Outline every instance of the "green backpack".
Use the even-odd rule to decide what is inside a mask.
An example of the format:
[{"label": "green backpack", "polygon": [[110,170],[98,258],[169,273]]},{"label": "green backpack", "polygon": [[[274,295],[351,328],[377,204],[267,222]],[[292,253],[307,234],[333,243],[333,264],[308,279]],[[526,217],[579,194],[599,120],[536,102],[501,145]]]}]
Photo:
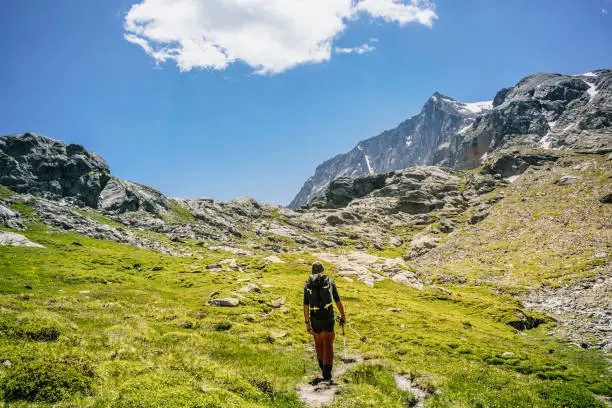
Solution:
[{"label": "green backpack", "polygon": [[306,287],[308,294],[310,314],[310,318],[314,320],[333,320],[334,316],[332,286],[333,288],[333,280],[322,274],[312,274],[306,283]]}]

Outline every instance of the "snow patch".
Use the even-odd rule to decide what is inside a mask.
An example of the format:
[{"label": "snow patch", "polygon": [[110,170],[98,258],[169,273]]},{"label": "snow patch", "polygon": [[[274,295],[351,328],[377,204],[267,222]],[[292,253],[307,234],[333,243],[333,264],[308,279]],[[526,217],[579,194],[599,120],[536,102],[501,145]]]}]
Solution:
[{"label": "snow patch", "polygon": [[590,96],[591,101],[598,93],[597,89],[597,85],[596,85],[593,83],[587,81],[583,81],[588,85],[589,85],[589,89],[587,89],[587,92]]},{"label": "snow patch", "polygon": [[485,101],[481,102],[467,103],[457,102],[456,104],[458,110],[464,113],[480,114],[486,111],[493,109],[493,101]]},{"label": "snow patch", "polygon": [[481,159],[481,163],[485,163],[489,158],[489,152],[486,152],[481,156],[480,161]]},{"label": "snow patch", "polygon": [[570,75],[574,77],[579,76],[593,77],[597,77],[598,75],[593,72],[592,72],[581,73],[583,74]]},{"label": "snow patch", "polygon": [[446,142],[441,144],[438,146],[438,149],[442,149],[450,147],[450,142]]},{"label": "snow patch", "polygon": [[374,169],[371,164],[369,156],[366,154],[364,149],[362,145],[360,143],[357,147],[359,151],[363,153],[365,158],[365,160],[368,170],[369,174],[371,174],[375,173]]}]

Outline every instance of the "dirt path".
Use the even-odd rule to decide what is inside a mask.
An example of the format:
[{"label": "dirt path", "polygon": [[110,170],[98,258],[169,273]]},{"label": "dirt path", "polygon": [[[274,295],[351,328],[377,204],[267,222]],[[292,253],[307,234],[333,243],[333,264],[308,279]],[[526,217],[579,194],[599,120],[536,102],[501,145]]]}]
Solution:
[{"label": "dirt path", "polygon": [[414,395],[416,399],[416,403],[411,407],[418,408],[424,408],[424,401],[428,394],[427,392],[415,385],[415,383],[411,380],[409,375],[395,375],[394,378],[397,385],[400,390],[409,392]]},{"label": "dirt path", "polygon": [[316,385],[307,384],[301,386],[296,390],[300,398],[308,407],[317,408],[323,407],[331,403],[341,387],[339,380],[346,372],[348,368],[362,363],[364,359],[360,356],[347,358],[347,362],[336,363],[334,367],[333,374],[334,381],[331,385],[326,382],[322,382]]}]

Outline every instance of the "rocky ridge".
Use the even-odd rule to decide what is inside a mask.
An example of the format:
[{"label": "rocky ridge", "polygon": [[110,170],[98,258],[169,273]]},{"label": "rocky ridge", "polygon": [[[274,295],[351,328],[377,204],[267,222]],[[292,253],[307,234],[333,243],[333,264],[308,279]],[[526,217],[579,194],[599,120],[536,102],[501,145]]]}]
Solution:
[{"label": "rocky ridge", "polygon": [[393,129],[361,142],[349,152],[335,157],[318,166],[313,176],[307,180],[289,206],[298,209],[324,193],[330,182],[339,177],[353,177],[378,172],[386,172],[421,165],[439,165],[465,169],[477,167],[498,151],[517,145],[539,149],[561,148],[598,149],[612,147],[612,132],[610,126],[612,119],[612,69],[595,71],[578,75],[567,75],[539,73],[525,78],[513,87],[499,90],[491,103],[463,103],[446,96],[436,93],[427,101],[418,115],[412,117]]}]

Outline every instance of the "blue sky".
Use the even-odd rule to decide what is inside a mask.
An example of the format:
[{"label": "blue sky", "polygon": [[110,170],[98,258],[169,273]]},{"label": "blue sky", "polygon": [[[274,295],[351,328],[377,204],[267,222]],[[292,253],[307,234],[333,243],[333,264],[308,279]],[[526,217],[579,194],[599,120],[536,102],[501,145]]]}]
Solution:
[{"label": "blue sky", "polygon": [[[208,29],[212,39],[193,52],[188,52],[189,33],[180,16],[172,22],[170,11],[158,8],[172,0],[147,0],[149,8],[131,9],[143,0],[24,0],[0,2],[0,135],[32,131],[68,142],[81,144],[105,158],[116,176],[152,186],[170,196],[227,199],[248,195],[265,202],[287,204],[320,162],[352,148],[357,142],[392,127],[417,112],[434,90],[467,102],[492,99],[497,90],[535,72],[579,73],[612,66],[612,0],[441,0],[415,3],[410,10],[391,0],[363,0],[362,10],[346,8],[347,0],[331,0],[309,10],[285,10],[287,4],[299,4],[299,0],[283,3],[282,18],[260,15],[257,6],[241,11],[238,0],[186,0],[207,7],[201,20],[190,21],[191,27]],[[161,29],[149,31],[142,18],[157,18]],[[239,31],[252,18],[260,31]],[[259,6],[279,0],[248,0]],[[336,1],[338,9],[322,10]],[[150,47],[148,55],[138,42]],[[354,53],[358,47],[369,52]]]}]

